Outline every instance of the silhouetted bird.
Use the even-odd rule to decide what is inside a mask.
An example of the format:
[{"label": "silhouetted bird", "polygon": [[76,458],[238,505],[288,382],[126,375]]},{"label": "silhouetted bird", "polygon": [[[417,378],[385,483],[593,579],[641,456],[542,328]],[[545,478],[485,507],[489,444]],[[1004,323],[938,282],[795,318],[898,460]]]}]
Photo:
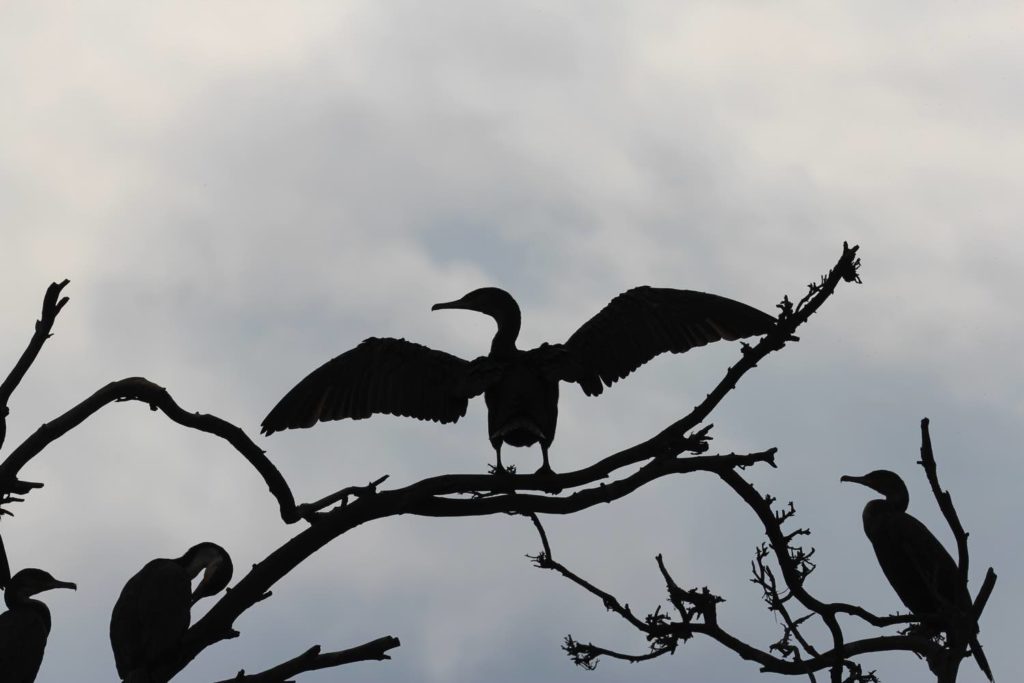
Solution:
[{"label": "silhouetted bird", "polygon": [[57,580],[43,569],[27,568],[16,573],[10,580],[5,592],[5,601],[9,609],[0,616],[0,680],[4,683],[30,683],[34,681],[40,667],[51,626],[50,612],[44,603],[30,598],[35,594],[55,588],[65,588],[76,589],[76,584]]},{"label": "silhouetted bird", "polygon": [[403,339],[371,338],[319,367],[288,392],[262,422],[262,432],[268,435],[281,429],[310,427],[318,421],[368,418],[371,414],[384,413],[447,423],[454,422],[466,413],[468,399],[483,393],[488,410],[488,434],[497,457],[497,472],[502,472],[500,450],[503,443],[519,447],[540,443],[544,462],[538,473],[551,473],[547,451],[555,436],[559,381],[577,382],[587,395],[599,395],[604,389],[663,352],[678,353],[722,339],[732,340],[766,333],[774,323],[773,317],[740,302],[707,293],[642,286],[620,294],[562,344],[545,344],[528,351],[515,347],[521,324],[520,308],[510,294],[493,286],[475,290],[458,300],[434,305],[431,309],[466,309],[490,315],[498,324],[489,354],[471,362]]},{"label": "silhouetted bird", "polygon": [[893,471],[877,470],[863,476],[842,476],[841,481],[859,483],[883,494],[885,498],[868,501],[863,511],[863,525],[884,574],[905,606],[926,625],[947,631],[956,627],[955,622],[965,620],[970,627],[970,646],[978,665],[991,681],[993,677],[986,658],[976,636],[977,625],[973,624],[972,601],[965,584],[960,578],[958,566],[946,549],[924,524],[906,512],[909,502],[909,493],[903,480]]},{"label": "silhouetted bird", "polygon": [[6,553],[5,547],[3,542],[2,535],[0,535],[0,589],[5,589],[11,577],[9,563]]},{"label": "silhouetted bird", "polygon": [[[110,639],[118,673],[124,681],[132,683],[149,683],[147,671],[176,649],[189,626],[191,606],[201,598],[219,593],[230,581],[233,570],[231,559],[223,548],[211,542],[203,542],[192,547],[178,559],[156,559],[149,562],[126,583],[113,609],[110,624]],[[204,576],[193,593],[191,581],[205,570]]]}]

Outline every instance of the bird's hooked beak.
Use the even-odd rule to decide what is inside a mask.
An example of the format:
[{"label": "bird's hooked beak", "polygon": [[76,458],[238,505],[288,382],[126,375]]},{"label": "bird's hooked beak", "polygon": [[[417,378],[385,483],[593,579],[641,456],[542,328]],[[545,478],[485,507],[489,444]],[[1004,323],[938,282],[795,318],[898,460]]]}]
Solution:
[{"label": "bird's hooked beak", "polygon": [[875,488],[868,483],[866,475],[864,476],[842,475],[839,482],[848,482],[857,483],[866,486],[870,488]]},{"label": "bird's hooked beak", "polygon": [[75,583],[62,581],[53,578],[48,584],[42,587],[38,592],[40,592],[53,589],[62,588],[77,590],[77,586]]},{"label": "bird's hooked beak", "polygon": [[214,595],[226,587],[232,577],[233,567],[229,557],[225,555],[208,563],[205,568],[202,579],[193,592],[191,599],[192,605],[204,597]]},{"label": "bird's hooked beak", "polygon": [[467,297],[464,296],[460,299],[448,302],[444,302],[435,304],[431,307],[432,311],[447,309],[453,309],[476,310],[476,308],[466,302]]},{"label": "bird's hooked beak", "polygon": [[202,579],[193,592],[191,598],[191,603],[194,604],[199,600],[207,595],[207,587],[212,583],[214,575],[216,574],[216,563],[211,563],[204,571],[203,577]]}]

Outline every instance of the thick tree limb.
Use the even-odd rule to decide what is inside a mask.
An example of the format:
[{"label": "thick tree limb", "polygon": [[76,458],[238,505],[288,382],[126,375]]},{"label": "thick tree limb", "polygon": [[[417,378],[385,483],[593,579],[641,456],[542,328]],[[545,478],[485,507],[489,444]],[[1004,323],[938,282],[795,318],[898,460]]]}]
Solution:
[{"label": "thick tree limb", "polygon": [[184,426],[217,436],[229,442],[262,476],[271,492],[278,501],[282,518],[288,524],[299,520],[292,494],[284,479],[262,450],[238,427],[214,415],[187,412],[179,406],[165,389],[140,376],[111,382],[60,416],[41,426],[10,453],[0,465],[0,492],[13,490],[19,481],[16,476],[22,467],[51,443],[76,427],[101,408],[111,403],[131,400],[146,403],[154,410],[160,410],[173,421]]},{"label": "thick tree limb", "polygon": [[[594,487],[563,496],[550,496],[511,493],[488,497],[457,499],[441,497],[453,493],[471,494],[479,487],[493,486],[495,475],[447,475],[429,479],[398,489],[373,493],[319,515],[314,524],[291,539],[260,562],[213,606],[205,616],[191,627],[175,664],[159,671],[157,675],[170,679],[205,648],[228,637],[237,618],[260,599],[279,580],[312,554],[338,536],[369,521],[401,514],[433,516],[476,516],[490,514],[540,512],[555,514],[567,514],[619,499],[645,483],[670,474],[703,470],[716,472],[720,469],[773,461],[774,449],[747,455],[722,455],[656,459],[621,481],[600,484]],[[462,483],[466,488],[459,490],[454,482]]]},{"label": "thick tree limb", "polygon": [[361,661],[378,660],[382,661],[390,659],[388,651],[400,646],[400,639],[390,636],[385,636],[359,646],[339,651],[323,653],[318,644],[293,659],[256,674],[245,674],[243,669],[232,679],[225,679],[216,683],[289,683],[291,678],[302,673],[326,668],[330,668]]}]

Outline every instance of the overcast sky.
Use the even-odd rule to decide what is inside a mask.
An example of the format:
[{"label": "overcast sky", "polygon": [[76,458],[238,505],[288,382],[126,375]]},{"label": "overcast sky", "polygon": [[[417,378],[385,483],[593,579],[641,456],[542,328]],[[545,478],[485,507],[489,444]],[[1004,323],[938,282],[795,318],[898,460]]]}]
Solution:
[{"label": "overcast sky", "polygon": [[[980,633],[997,680],[1017,681],[1023,566],[1020,555],[1022,394],[1024,157],[1022,8],[1016,3],[857,3],[851,6],[730,2],[440,2],[13,3],[0,10],[0,289],[4,305],[0,365],[5,373],[27,343],[47,283],[68,277],[70,300],[41,356],[11,402],[6,449],[110,380],[140,374],[166,387],[183,407],[233,420],[264,446],[303,502],[389,473],[393,487],[445,472],[482,472],[491,459],[482,400],[455,426],[385,417],[257,438],[259,422],[280,396],[311,369],[369,336],[400,336],[469,358],[486,352],[494,324],[478,315],[429,309],[481,285],[499,285],[517,296],[525,314],[520,346],[562,341],[617,293],[640,284],[714,291],[769,310],[834,264],[844,239],[861,245],[863,286],[844,285],[790,346],[752,371],[713,416],[716,452],[779,448],[779,469],[747,470],[764,491],[797,503],[799,524],[813,529],[819,567],[808,587],[822,599],[856,602],[882,614],[901,609],[861,531],[860,512],[871,493],[838,480],[884,466],[905,475],[913,512],[951,543],[916,461],[921,416],[931,417],[939,468],[971,535],[973,589],[991,564],[1001,576]],[[563,635],[639,653],[647,644],[590,596],[524,558],[540,546],[527,520],[501,516],[467,520],[397,518],[366,525],[338,539],[274,587],[274,595],[236,622],[242,637],[208,649],[179,679],[203,682],[276,664],[316,643],[337,650],[389,634],[402,638],[393,660],[302,675],[300,681],[751,681],[758,668],[698,637],[670,657],[637,666],[605,660],[594,673],[576,669],[560,650]],[[106,626],[123,582],[151,558],[177,556],[198,540],[215,540],[232,552],[238,576],[301,528],[283,525],[261,479],[225,442],[178,427],[140,404],[111,405],[36,458],[22,475],[47,483],[2,524],[13,567],[41,566],[81,588],[45,595],[55,621],[39,682],[114,680]],[[748,574],[761,529],[752,513],[714,477],[699,474],[657,482],[610,506],[547,522],[554,551],[567,566],[645,613],[666,600],[653,556],[663,553],[678,582],[723,594],[722,623],[764,648],[780,635]],[[594,401],[565,386],[552,465],[573,470],[649,437],[698,402],[739,354],[736,345],[721,344],[683,356],[660,358]],[[863,659],[887,681],[929,681],[925,663],[903,654]],[[508,461],[532,472],[541,459],[537,449],[506,449]],[[969,661],[960,680],[983,680]]]}]

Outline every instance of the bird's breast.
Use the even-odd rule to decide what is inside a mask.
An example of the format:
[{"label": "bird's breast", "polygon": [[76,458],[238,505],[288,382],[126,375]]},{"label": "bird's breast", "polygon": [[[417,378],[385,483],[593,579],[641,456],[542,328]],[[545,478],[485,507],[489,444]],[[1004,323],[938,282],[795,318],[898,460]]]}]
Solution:
[{"label": "bird's breast", "polygon": [[491,385],[485,393],[485,400],[488,410],[488,420],[489,432],[493,440],[499,438],[511,446],[528,446],[540,441],[550,443],[553,438],[557,419],[558,384],[544,376],[540,368],[533,364],[520,361],[509,364],[498,381]]}]

